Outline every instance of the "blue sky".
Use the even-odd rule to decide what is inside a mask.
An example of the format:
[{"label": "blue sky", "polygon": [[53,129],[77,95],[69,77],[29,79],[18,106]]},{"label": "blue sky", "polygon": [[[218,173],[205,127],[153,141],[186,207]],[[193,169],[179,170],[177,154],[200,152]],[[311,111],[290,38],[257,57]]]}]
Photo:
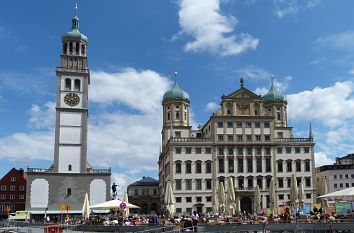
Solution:
[{"label": "blue sky", "polygon": [[[89,131],[89,162],[95,167],[112,167],[113,173],[112,180],[120,185],[120,193],[124,192],[126,185],[144,176],[157,177],[157,162],[161,139],[161,98],[172,82],[172,73],[177,70],[179,86],[190,94],[193,126],[205,123],[219,103],[221,95],[230,93],[239,88],[239,78],[244,76],[246,88],[264,95],[270,86],[270,75],[276,76],[276,85],[287,95],[288,105],[289,125],[294,127],[294,137],[306,137],[311,121],[316,143],[316,165],[331,163],[335,157],[353,153],[354,107],[354,28],[353,1],[310,0],[306,1],[282,0],[265,1],[261,0],[153,0],[149,1],[127,0],[84,0],[79,2],[80,31],[89,38],[88,59],[91,70]],[[55,104],[55,69],[59,64],[62,32],[70,31],[75,2],[58,0],[17,1],[3,0],[0,9],[0,113],[0,177],[13,167],[49,167],[53,159]]]}]

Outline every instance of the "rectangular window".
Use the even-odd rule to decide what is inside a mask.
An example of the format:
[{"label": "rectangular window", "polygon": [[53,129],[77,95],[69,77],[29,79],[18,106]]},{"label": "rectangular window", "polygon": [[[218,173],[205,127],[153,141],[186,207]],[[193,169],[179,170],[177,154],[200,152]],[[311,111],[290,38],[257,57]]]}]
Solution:
[{"label": "rectangular window", "polygon": [[206,173],[211,173],[212,171],[212,166],[211,162],[207,162],[206,165]]},{"label": "rectangular window", "polygon": [[255,140],[257,141],[261,141],[261,136],[259,135],[255,135]]},{"label": "rectangular window", "polygon": [[212,180],[211,179],[207,179],[205,180],[206,184],[206,190],[211,190],[212,188]]},{"label": "rectangular window", "polygon": [[196,147],[195,150],[196,155],[197,154],[201,154],[202,152],[202,148],[200,147]]},{"label": "rectangular window", "polygon": [[253,171],[253,159],[251,158],[247,158],[247,171],[248,173],[252,173]]},{"label": "rectangular window", "polygon": [[255,123],[255,128],[260,128],[260,122],[255,122],[254,125]]},{"label": "rectangular window", "polygon": [[232,121],[228,121],[227,124],[227,128],[233,128],[233,122]]},{"label": "rectangular window", "polygon": [[270,123],[268,122],[264,122],[264,128],[270,128]]},{"label": "rectangular window", "polygon": [[22,200],[24,200],[24,195],[19,195],[19,199]]},{"label": "rectangular window", "polygon": [[224,140],[224,136],[221,134],[219,134],[217,135],[218,141],[223,141]]},{"label": "rectangular window", "polygon": [[16,186],[12,185],[11,187],[10,185],[10,191],[15,191],[16,190]]},{"label": "rectangular window", "polygon": [[343,188],[343,183],[340,183],[340,188]]},{"label": "rectangular window", "polygon": [[308,147],[304,147],[304,153],[309,153],[310,152],[310,148]]},{"label": "rectangular window", "polygon": [[257,184],[261,190],[263,187],[263,179],[261,178],[257,178]]},{"label": "rectangular window", "polygon": [[211,202],[212,200],[212,196],[206,196],[206,202]]},{"label": "rectangular window", "polygon": [[186,197],[186,202],[188,203],[192,202],[192,197]]},{"label": "rectangular window", "polygon": [[241,188],[241,191],[244,187],[244,179],[245,178],[241,177],[239,178],[238,179],[238,186],[240,190]]},{"label": "rectangular window", "polygon": [[267,177],[269,178],[266,178],[266,187],[269,188],[270,186],[271,178]]},{"label": "rectangular window", "polygon": [[198,196],[197,198],[196,196],[196,202],[202,202],[202,197]]},{"label": "rectangular window", "polygon": [[11,177],[11,182],[15,182],[16,181],[16,177]]},{"label": "rectangular window", "polygon": [[217,124],[218,128],[223,128],[223,122],[218,122]]},{"label": "rectangular window", "polygon": [[266,157],[266,172],[271,172],[271,158],[270,157]]},{"label": "rectangular window", "polygon": [[345,178],[348,179],[349,175],[348,177],[348,174],[345,174]]},{"label": "rectangular window", "polygon": [[188,174],[192,173],[191,162],[187,162],[186,165],[186,169],[185,173],[189,173]]},{"label": "rectangular window", "polygon": [[305,163],[305,172],[309,172],[310,170],[310,160],[306,160]]},{"label": "rectangular window", "polygon": [[252,135],[246,135],[246,140],[250,142],[251,140],[252,142]]},{"label": "rectangular window", "polygon": [[192,180],[190,179],[186,179],[186,190],[192,190]]},{"label": "rectangular window", "polygon": [[175,184],[176,186],[175,185],[176,190],[181,190],[182,188],[182,180],[180,179],[176,179],[175,182],[176,182]]},{"label": "rectangular window", "polygon": [[277,171],[279,172],[283,172],[283,161],[282,160],[278,160],[277,163],[277,167],[278,167]]},{"label": "rectangular window", "polygon": [[232,158],[228,158],[228,171],[229,173],[233,173],[234,171],[234,159]]},{"label": "rectangular window", "polygon": [[175,131],[174,134],[175,134],[175,138],[181,138],[181,131]]},{"label": "rectangular window", "polygon": [[200,162],[196,162],[196,167],[195,167],[197,175],[198,174],[202,173],[202,163]]},{"label": "rectangular window", "polygon": [[224,173],[225,172],[224,167],[224,159],[223,158],[219,158],[218,160],[219,164],[219,173]]},{"label": "rectangular window", "polygon": [[202,190],[202,179],[197,179],[195,180],[196,182],[196,190]]},{"label": "rectangular window", "polygon": [[283,188],[284,186],[283,182],[283,178],[278,178],[278,186],[279,188]]},{"label": "rectangular window", "polygon": [[246,122],[246,128],[251,128],[251,122]]},{"label": "rectangular window", "polygon": [[181,173],[181,163],[179,162],[177,163],[176,164],[176,173],[179,174]]},{"label": "rectangular window", "polygon": [[236,159],[238,160],[238,171],[239,173],[243,173],[244,172],[243,159],[244,158],[240,158]]},{"label": "rectangular window", "polygon": [[299,160],[297,160],[295,166],[296,164],[296,172],[301,172],[301,161]]},{"label": "rectangular window", "polygon": [[334,175],[334,179],[337,179],[337,175]]},{"label": "rectangular window", "polygon": [[251,188],[253,187],[253,178],[248,178],[248,187]]},{"label": "rectangular window", "polygon": [[6,186],[2,185],[1,187],[1,191],[6,191]]},{"label": "rectangular window", "polygon": [[265,148],[265,155],[271,155],[271,149],[269,148]]},{"label": "rectangular window", "polygon": [[180,197],[175,197],[175,202],[177,203],[181,203],[182,202],[182,198]]},{"label": "rectangular window", "polygon": [[346,183],[346,188],[349,188],[349,183]]},{"label": "rectangular window", "polygon": [[243,149],[239,147],[238,149],[237,147],[237,154],[239,155],[243,155]]},{"label": "rectangular window", "polygon": [[311,185],[311,178],[310,177],[306,177],[305,179],[305,183],[306,187],[310,187]]},{"label": "rectangular window", "polygon": [[264,140],[266,141],[270,141],[270,135],[264,135]]},{"label": "rectangular window", "polygon": [[0,196],[2,200],[6,199],[6,194],[1,194]]},{"label": "rectangular window", "polygon": [[261,154],[261,148],[256,148],[256,155],[260,156]]},{"label": "rectangular window", "polygon": [[181,148],[180,147],[176,147],[175,150],[176,155],[177,154],[181,154]]},{"label": "rectangular window", "polygon": [[279,196],[278,194],[278,199],[280,200],[284,200],[284,194],[280,194]]},{"label": "rectangular window", "polygon": [[290,188],[291,186],[291,178],[287,178],[287,187]]},{"label": "rectangular window", "polygon": [[292,172],[292,162],[293,161],[289,160],[287,161],[286,162],[287,168],[287,172]]},{"label": "rectangular window", "polygon": [[242,122],[237,122],[236,125],[237,123],[237,128],[242,128]]},{"label": "rectangular window", "polygon": [[134,189],[134,195],[137,196],[138,194],[138,189]]},{"label": "rectangular window", "polygon": [[311,193],[306,193],[305,196],[306,194],[306,199],[311,199],[311,195],[312,197]]},{"label": "rectangular window", "polygon": [[228,141],[233,141],[233,135],[227,135]]},{"label": "rectangular window", "polygon": [[291,147],[286,147],[286,152],[287,154],[291,154]]},{"label": "rectangular window", "polygon": [[212,148],[208,147],[206,148],[205,149],[205,153],[207,154],[211,154],[211,149]]},{"label": "rectangular window", "polygon": [[223,148],[219,148],[218,151],[218,155],[224,155],[224,149]]},{"label": "rectangular window", "polygon": [[283,148],[281,147],[277,147],[277,154],[282,154],[283,150]]},{"label": "rectangular window", "polygon": [[237,135],[237,140],[239,141],[243,141],[243,136],[241,135]]},{"label": "rectangular window", "polygon": [[300,149],[302,148],[299,147],[295,147],[295,153],[299,154],[300,153]]},{"label": "rectangular window", "polygon": [[252,148],[248,147],[247,150],[247,155],[252,155]]},{"label": "rectangular window", "polygon": [[335,188],[337,188],[337,184],[335,182],[334,187]]},{"label": "rectangular window", "polygon": [[10,200],[14,200],[15,199],[15,195],[13,194],[11,195],[10,196]]},{"label": "rectangular window", "polygon": [[191,154],[191,150],[193,150],[189,147],[186,147],[185,150],[186,155],[187,154]]},{"label": "rectangular window", "polygon": [[256,160],[256,165],[257,169],[256,167],[257,171],[258,172],[262,172],[262,158],[261,157],[257,157]]}]

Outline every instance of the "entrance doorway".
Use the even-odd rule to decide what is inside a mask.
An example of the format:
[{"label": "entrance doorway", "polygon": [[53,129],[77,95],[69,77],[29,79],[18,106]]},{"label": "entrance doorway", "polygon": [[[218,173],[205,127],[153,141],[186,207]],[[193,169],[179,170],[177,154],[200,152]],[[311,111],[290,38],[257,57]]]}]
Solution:
[{"label": "entrance doorway", "polygon": [[243,197],[240,202],[240,204],[241,212],[245,212],[244,211],[248,213],[252,213],[253,212],[252,209],[252,202],[251,198],[247,197]]}]

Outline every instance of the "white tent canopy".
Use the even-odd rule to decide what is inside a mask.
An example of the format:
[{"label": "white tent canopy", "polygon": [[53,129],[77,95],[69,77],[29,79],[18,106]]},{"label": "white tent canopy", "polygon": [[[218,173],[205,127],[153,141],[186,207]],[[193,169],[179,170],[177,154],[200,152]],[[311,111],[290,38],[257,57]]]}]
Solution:
[{"label": "white tent canopy", "polygon": [[[115,199],[114,200],[106,201],[108,202],[101,203],[91,206],[91,209],[116,209],[120,208],[122,201]],[[126,206],[126,208],[141,208],[137,206],[130,203],[126,203],[124,202]]]},{"label": "white tent canopy", "polygon": [[333,192],[320,196],[317,198],[333,197],[342,197],[349,196],[354,197],[354,187],[350,187],[352,188],[349,188]]}]

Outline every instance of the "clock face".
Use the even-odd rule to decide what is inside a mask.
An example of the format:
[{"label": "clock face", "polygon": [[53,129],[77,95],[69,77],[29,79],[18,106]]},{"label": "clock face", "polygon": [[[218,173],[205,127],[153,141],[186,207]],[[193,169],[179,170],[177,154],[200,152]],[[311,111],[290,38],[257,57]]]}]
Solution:
[{"label": "clock face", "polygon": [[69,94],[65,95],[64,100],[65,103],[69,106],[73,107],[79,104],[80,100],[80,98],[77,94],[73,93],[67,93]]}]

